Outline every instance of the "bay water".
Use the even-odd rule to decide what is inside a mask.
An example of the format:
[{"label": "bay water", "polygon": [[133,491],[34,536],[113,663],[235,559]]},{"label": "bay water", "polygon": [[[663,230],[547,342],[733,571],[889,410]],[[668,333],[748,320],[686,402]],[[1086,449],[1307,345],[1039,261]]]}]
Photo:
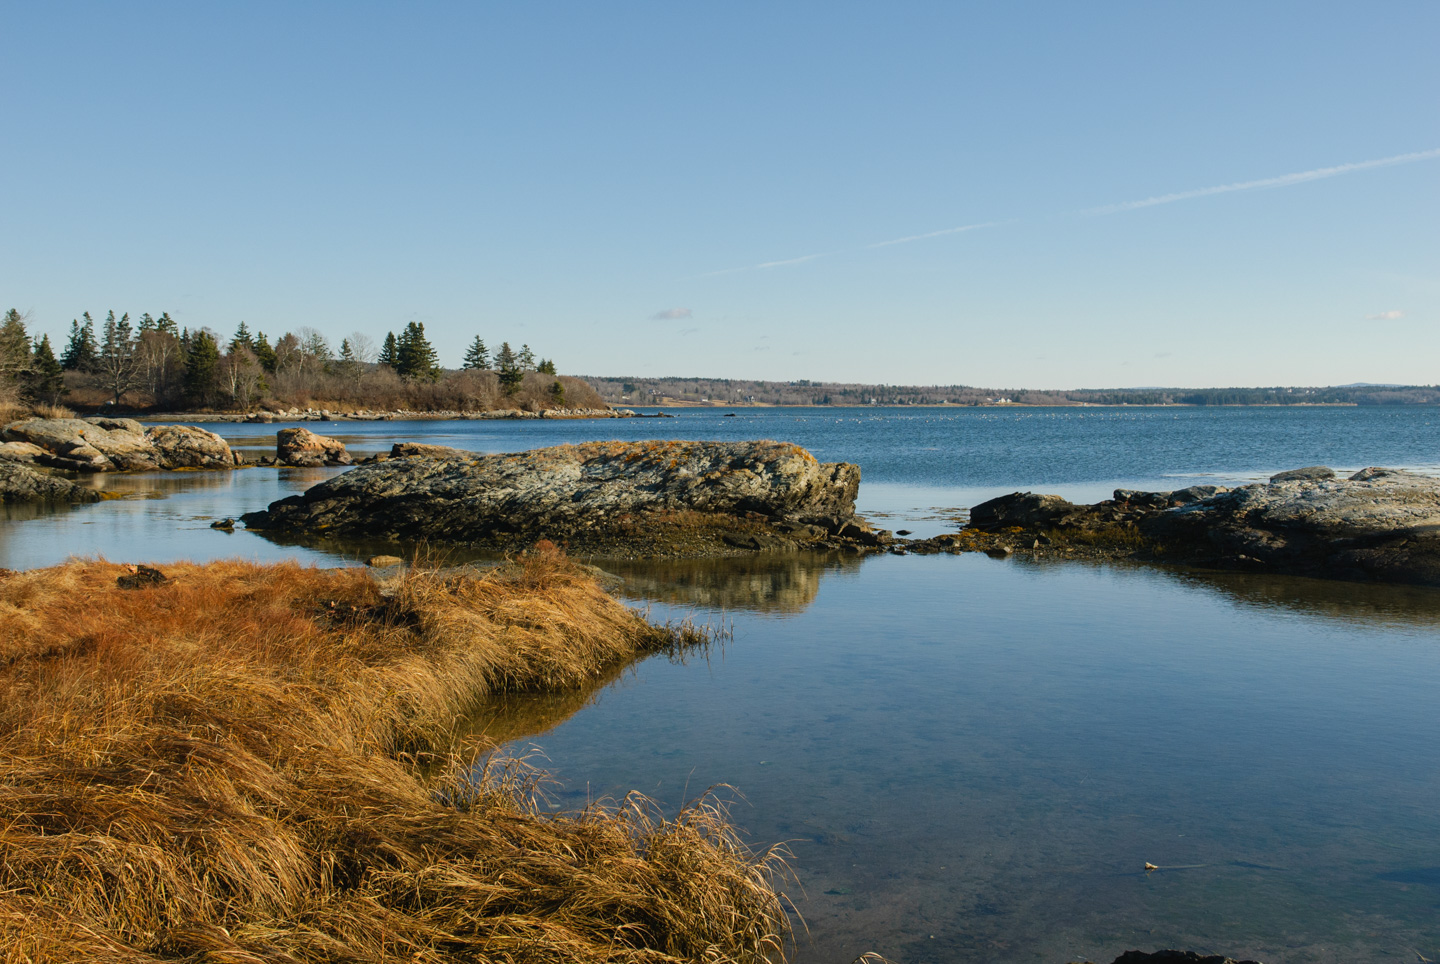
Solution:
[{"label": "bay water", "polygon": [[[1182,947],[1274,962],[1440,960],[1440,590],[1119,564],[998,560],[980,556],[798,556],[602,564],[626,579],[625,595],[656,618],[691,618],[733,631],[707,658],[645,660],[591,693],[513,699],[472,723],[553,773],[552,806],[562,809],[640,789],[670,811],[716,785],[732,800],[732,817],[756,845],[788,842],[800,961],[849,961],[870,950],[897,962],[1109,960],[1127,948]],[[497,452],[602,438],[781,439],[862,467],[860,510],[885,527],[927,535],[957,528],[968,505],[1025,488],[1095,501],[1117,487],[1167,489],[1205,482],[1236,485],[1303,465],[1408,467],[1440,474],[1440,410],[1421,408],[791,409],[675,410],[675,419],[333,423],[308,427],[341,438],[359,455],[408,440]],[[208,525],[297,492],[338,471],[252,468],[234,472],[153,473],[91,480],[124,497],[77,508],[0,507],[0,567],[32,568],[81,554],[153,563],[232,556],[347,564],[382,546],[289,545]],[[275,425],[211,425],[249,455],[273,452]]]}]

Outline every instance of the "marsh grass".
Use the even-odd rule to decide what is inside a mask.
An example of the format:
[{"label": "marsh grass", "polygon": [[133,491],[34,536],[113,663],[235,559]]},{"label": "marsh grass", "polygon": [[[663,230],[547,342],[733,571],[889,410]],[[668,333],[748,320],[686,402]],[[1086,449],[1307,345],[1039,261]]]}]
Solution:
[{"label": "marsh grass", "polygon": [[701,799],[669,819],[641,796],[555,815],[542,806],[538,776],[516,761],[478,769],[450,744],[457,721],[494,694],[579,687],[638,655],[685,646],[680,632],[646,623],[555,552],[539,552],[486,575],[414,571],[382,590],[366,572],[230,562],[166,566],[166,584],[128,592],[115,586],[124,567],[94,560],[0,576],[0,961],[356,961],[631,962],[779,960],[785,953],[786,914],[772,886],[779,855],[748,851],[714,799]]}]

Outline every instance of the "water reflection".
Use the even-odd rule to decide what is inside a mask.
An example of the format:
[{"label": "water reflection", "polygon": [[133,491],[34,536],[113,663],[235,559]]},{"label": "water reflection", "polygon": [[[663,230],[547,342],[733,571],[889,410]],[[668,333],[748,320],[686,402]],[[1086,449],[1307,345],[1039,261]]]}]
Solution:
[{"label": "water reflection", "polygon": [[722,611],[744,611],[777,615],[797,614],[813,604],[819,593],[822,580],[857,575],[865,560],[859,555],[840,553],[796,553],[701,559],[621,560],[598,560],[607,570],[624,579],[621,595],[634,599]]}]

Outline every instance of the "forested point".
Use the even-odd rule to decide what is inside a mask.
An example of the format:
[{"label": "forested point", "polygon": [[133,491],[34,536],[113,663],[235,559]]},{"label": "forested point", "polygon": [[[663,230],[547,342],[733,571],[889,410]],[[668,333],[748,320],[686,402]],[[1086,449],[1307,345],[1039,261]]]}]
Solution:
[{"label": "forested point", "polygon": [[183,328],[167,313],[142,315],[137,323],[112,311],[98,324],[88,311],[73,321],[67,341],[58,354],[48,335],[32,336],[20,311],[11,308],[0,323],[0,410],[10,413],[56,405],[84,411],[148,412],[203,411],[240,412],[302,408],[474,412],[510,409],[532,412],[559,409],[602,409],[607,406],[582,378],[557,375],[554,361],[536,357],[527,344],[516,350],[504,341],[493,354],[476,335],[459,370],[442,367],[421,323],[410,321],[400,333],[388,332],[379,344],[361,332],[348,335],[336,349],[318,330],[304,326],[274,339],[242,322],[228,339],[208,328]]}]

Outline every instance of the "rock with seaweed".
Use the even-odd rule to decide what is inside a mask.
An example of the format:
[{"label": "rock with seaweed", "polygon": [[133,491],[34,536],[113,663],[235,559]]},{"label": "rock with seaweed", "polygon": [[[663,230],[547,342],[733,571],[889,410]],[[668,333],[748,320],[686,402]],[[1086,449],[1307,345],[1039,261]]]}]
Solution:
[{"label": "rock with seaweed", "polygon": [[87,418],[29,418],[7,424],[0,432],[0,439],[7,443],[20,443],[6,448],[24,460],[62,469],[83,472],[138,471],[187,468],[231,468],[238,462],[228,444],[219,435],[191,426],[169,425],[146,427],[132,419],[91,417]]},{"label": "rock with seaweed", "polygon": [[635,443],[598,442],[499,455],[455,455],[437,458],[398,458],[359,467],[241,518],[248,528],[270,532],[373,540],[426,541],[505,549],[522,547],[542,538],[566,544],[571,551],[597,554],[694,556],[818,546],[877,547],[890,539],[855,516],[854,502],[860,478],[859,467],[846,463],[821,463],[798,445],[771,441],[725,442],[652,441]]},{"label": "rock with seaweed", "polygon": [[23,463],[0,460],[0,503],[77,503],[98,502],[101,497],[98,491],[77,484],[69,479],[47,474]]},{"label": "rock with seaweed", "polygon": [[1137,556],[1223,568],[1281,572],[1332,578],[1440,585],[1440,478],[1394,469],[1368,468],[1341,480],[1323,466],[1276,474],[1270,481],[1237,487],[1197,486],[1169,492],[1116,491],[1112,499],[1081,506],[1054,495],[1015,492],[972,508],[969,526],[961,532],[899,545],[906,551],[964,551],[972,549],[1104,557]]}]

